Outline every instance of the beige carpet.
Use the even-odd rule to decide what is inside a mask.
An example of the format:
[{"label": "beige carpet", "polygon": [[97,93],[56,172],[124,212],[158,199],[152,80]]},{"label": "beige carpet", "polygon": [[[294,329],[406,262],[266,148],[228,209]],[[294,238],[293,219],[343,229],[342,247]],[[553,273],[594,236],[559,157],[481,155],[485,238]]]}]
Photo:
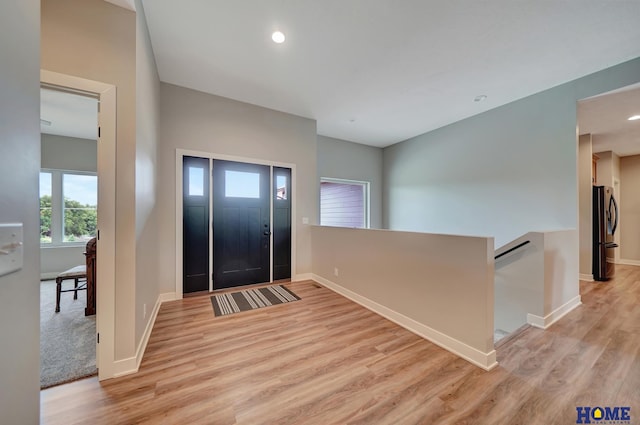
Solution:
[{"label": "beige carpet", "polygon": [[[84,310],[86,303],[86,291],[78,291],[78,300],[73,300],[73,292],[61,293],[60,313],[55,313],[56,286],[55,281],[42,281],[41,285],[40,298],[40,350],[41,358],[40,377],[41,389],[97,374],[96,363],[95,336],[96,331],[95,316],[84,316]],[[69,280],[63,283],[65,289],[73,286],[73,281]]]}]

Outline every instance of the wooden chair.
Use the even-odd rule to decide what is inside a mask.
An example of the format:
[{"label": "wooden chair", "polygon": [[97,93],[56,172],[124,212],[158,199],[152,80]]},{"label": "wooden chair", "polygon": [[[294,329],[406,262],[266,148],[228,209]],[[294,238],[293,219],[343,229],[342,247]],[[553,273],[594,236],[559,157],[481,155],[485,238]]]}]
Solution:
[{"label": "wooden chair", "polygon": [[[60,311],[60,303],[61,293],[66,292],[74,292],[74,299],[77,299],[77,291],[82,290],[87,290],[87,301],[85,311],[85,316],[96,315],[96,238],[92,238],[86,245],[86,251],[84,254],[86,258],[86,264],[77,266],[60,273],[56,278],[56,313]],[[70,280],[74,279],[74,287],[69,289],[62,289],[62,283],[66,280]]]},{"label": "wooden chair", "polygon": [[[87,290],[87,284],[86,280],[87,276],[86,269],[86,265],[79,265],[60,273],[56,278],[56,304],[55,313],[60,312],[60,303],[61,293],[66,292],[74,292],[74,300],[76,300],[78,290]],[[74,287],[70,289],[62,289],[62,283],[66,280],[74,280]]]}]

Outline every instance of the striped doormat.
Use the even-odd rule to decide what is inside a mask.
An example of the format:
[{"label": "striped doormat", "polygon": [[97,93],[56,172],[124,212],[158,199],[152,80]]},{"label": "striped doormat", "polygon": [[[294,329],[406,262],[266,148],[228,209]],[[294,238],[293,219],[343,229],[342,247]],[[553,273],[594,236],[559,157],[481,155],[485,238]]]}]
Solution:
[{"label": "striped doormat", "polygon": [[260,308],[299,300],[300,298],[287,288],[281,285],[274,285],[266,287],[246,290],[237,292],[227,293],[212,296],[211,300],[213,307],[215,316],[221,316]]}]

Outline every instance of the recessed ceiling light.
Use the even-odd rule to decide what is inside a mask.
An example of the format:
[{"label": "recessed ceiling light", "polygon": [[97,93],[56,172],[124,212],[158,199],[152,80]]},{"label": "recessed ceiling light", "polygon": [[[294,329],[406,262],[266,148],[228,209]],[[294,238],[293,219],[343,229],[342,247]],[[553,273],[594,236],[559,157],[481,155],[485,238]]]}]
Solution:
[{"label": "recessed ceiling light", "polygon": [[282,32],[278,31],[276,31],[272,33],[272,37],[271,37],[274,42],[279,44],[284,42],[285,40],[285,36]]},{"label": "recessed ceiling light", "polygon": [[630,117],[627,119],[631,121],[638,120],[640,119],[640,115],[634,115]]},{"label": "recessed ceiling light", "polygon": [[479,95],[474,98],[474,102],[479,102],[483,101],[488,98],[487,97],[486,95]]}]

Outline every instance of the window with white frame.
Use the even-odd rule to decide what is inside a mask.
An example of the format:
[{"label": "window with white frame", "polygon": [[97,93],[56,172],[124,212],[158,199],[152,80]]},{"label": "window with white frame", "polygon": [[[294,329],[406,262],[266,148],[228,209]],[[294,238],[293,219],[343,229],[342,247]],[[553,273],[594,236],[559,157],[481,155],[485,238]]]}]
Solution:
[{"label": "window with white frame", "polygon": [[369,182],[329,178],[322,178],[320,190],[320,224],[328,226],[359,228],[369,228]]},{"label": "window with white frame", "polygon": [[40,174],[40,240],[42,245],[60,245],[78,243],[85,243],[96,235],[97,223],[97,175],[92,173],[56,170],[42,170]]}]

